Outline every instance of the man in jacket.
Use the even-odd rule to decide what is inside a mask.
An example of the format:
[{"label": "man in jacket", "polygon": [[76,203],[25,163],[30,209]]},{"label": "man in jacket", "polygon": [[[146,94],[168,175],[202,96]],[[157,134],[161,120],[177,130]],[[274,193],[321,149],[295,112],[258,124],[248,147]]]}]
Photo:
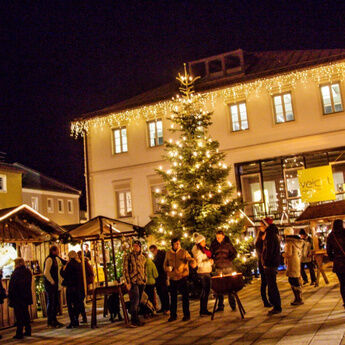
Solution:
[{"label": "man in jacket", "polygon": [[303,279],[304,284],[308,284],[308,279],[307,275],[305,271],[305,265],[309,269],[311,282],[311,285],[314,285],[316,282],[316,278],[314,269],[314,265],[312,261],[312,242],[310,237],[309,237],[304,229],[301,229],[299,233],[303,241],[302,251],[301,264],[301,275]]},{"label": "man in jacket", "polygon": [[269,316],[270,315],[281,313],[282,310],[281,305],[280,293],[279,292],[276,280],[277,270],[281,259],[279,238],[278,237],[278,228],[273,224],[273,220],[269,218],[266,218],[261,221],[266,227],[265,233],[263,237],[262,266],[263,265],[268,287],[269,302],[273,305],[273,309],[268,312]]},{"label": "man in jacket", "polygon": [[[0,270],[0,304],[3,304],[4,303],[4,299],[8,296],[6,296],[6,292],[2,284],[2,270]],[[0,334],[0,339],[2,339],[2,337]]]},{"label": "man in jacket", "polygon": [[[223,274],[224,275],[231,274],[233,270],[232,261],[236,258],[237,252],[230,240],[224,233],[221,229],[216,234],[216,239],[212,243],[210,249],[212,254],[212,258],[214,262],[217,275]],[[230,306],[233,311],[236,310],[236,302],[234,297],[232,294],[228,294],[228,299]],[[216,311],[224,311],[224,297],[222,294],[219,298],[219,302],[218,307]]]},{"label": "man in jacket", "polygon": [[59,257],[59,251],[58,247],[54,245],[55,246],[50,247],[50,254],[46,259],[44,263],[44,283],[46,292],[48,297],[47,306],[47,318],[48,326],[53,327],[61,327],[64,325],[57,321],[57,317],[59,302],[59,292],[62,288],[62,277],[60,273],[62,268],[67,262]]},{"label": "man in jacket", "polygon": [[190,320],[189,299],[189,295],[187,281],[189,273],[189,263],[193,268],[197,267],[195,261],[187,251],[181,248],[180,240],[177,238],[173,238],[171,242],[172,249],[166,253],[166,257],[164,263],[164,268],[167,273],[170,283],[171,304],[170,309],[170,318],[167,320],[170,322],[177,320],[177,296],[179,291],[182,294],[183,310],[184,315],[182,320],[186,321]]},{"label": "man in jacket", "polygon": [[[33,304],[32,295],[32,275],[30,270],[25,267],[25,263],[22,257],[15,259],[15,269],[11,277],[9,284],[9,306],[14,308],[14,312],[16,319],[17,326],[16,335],[12,338],[17,339],[23,339],[24,336],[31,336],[30,316],[29,313],[28,306]],[[23,335],[23,329],[25,326],[25,332]]]},{"label": "man in jacket", "polygon": [[133,246],[133,250],[124,258],[123,273],[126,283],[127,290],[129,291],[130,301],[131,327],[135,327],[144,325],[144,323],[140,321],[138,314],[140,301],[145,287],[146,281],[146,259],[141,250],[141,241],[134,241]]},{"label": "man in jacket", "polygon": [[157,245],[151,245],[149,249],[154,256],[154,260],[153,261],[156,266],[158,272],[158,276],[156,280],[156,288],[161,304],[161,309],[157,312],[167,314],[170,308],[168,289],[167,282],[167,274],[164,269],[164,264],[166,253],[164,250],[158,250]]}]

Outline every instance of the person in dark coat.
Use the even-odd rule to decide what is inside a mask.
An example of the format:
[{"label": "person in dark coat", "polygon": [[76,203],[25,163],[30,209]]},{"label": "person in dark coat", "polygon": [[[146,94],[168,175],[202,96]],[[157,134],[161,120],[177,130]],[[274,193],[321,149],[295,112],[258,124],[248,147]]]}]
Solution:
[{"label": "person in dark coat", "polygon": [[79,323],[78,319],[80,314],[81,314],[83,301],[85,297],[83,282],[82,266],[75,251],[71,251],[68,253],[69,261],[61,272],[61,274],[64,279],[63,284],[66,288],[66,293],[68,312],[70,319],[70,323],[66,328],[74,328],[79,327]]},{"label": "person in dark coat", "polygon": [[161,309],[156,313],[164,313],[165,315],[169,313],[170,307],[169,296],[168,292],[167,279],[167,274],[164,269],[164,264],[166,253],[164,250],[158,250],[157,245],[151,245],[149,248],[154,257],[153,261],[156,266],[158,273],[158,278],[156,278],[156,288],[161,304]]},{"label": "person in dark coat", "polygon": [[269,302],[273,305],[273,309],[268,312],[269,316],[270,315],[281,313],[282,310],[281,305],[281,299],[276,280],[277,270],[281,260],[280,245],[278,234],[279,232],[277,227],[273,224],[273,220],[269,218],[266,218],[261,221],[266,227],[263,237],[262,264],[264,268],[264,271],[267,282],[268,288]]},{"label": "person in dark coat", "polygon": [[[0,270],[0,304],[3,304],[4,303],[4,299],[8,296],[6,296],[6,292],[2,284],[2,270]],[[0,334],[0,339],[2,339],[2,337]]]},{"label": "person in dark coat", "polygon": [[[25,267],[25,263],[22,257],[15,259],[15,269],[10,278],[8,295],[9,301],[9,306],[14,308],[14,315],[15,313],[17,327],[16,334],[13,338],[16,339],[23,339],[24,336],[31,336],[30,314],[29,313],[28,306],[33,304],[32,293],[32,274],[30,270]],[[25,326],[25,332],[23,335],[23,329]]]},{"label": "person in dark coat", "polygon": [[342,219],[336,219],[333,224],[333,228],[327,239],[327,251],[329,259],[333,262],[333,272],[337,275],[340,285],[340,290],[343,301],[343,305],[345,308],[345,231]]},{"label": "person in dark coat", "polygon": [[[210,249],[214,263],[217,275],[225,275],[233,273],[232,262],[236,257],[238,253],[230,241],[229,237],[225,236],[223,231],[219,230],[216,234],[216,239],[211,243]],[[236,310],[236,302],[234,296],[229,293],[228,298],[230,306],[233,311]],[[222,294],[219,298],[219,302],[218,307],[216,311],[224,311],[224,297]]]},{"label": "person in dark coat", "polygon": [[307,275],[305,271],[305,265],[309,269],[311,282],[311,285],[315,285],[316,281],[316,277],[314,269],[314,264],[312,258],[312,239],[308,235],[304,229],[301,229],[299,233],[303,241],[302,251],[301,264],[301,275],[304,284],[308,284],[308,279]]}]

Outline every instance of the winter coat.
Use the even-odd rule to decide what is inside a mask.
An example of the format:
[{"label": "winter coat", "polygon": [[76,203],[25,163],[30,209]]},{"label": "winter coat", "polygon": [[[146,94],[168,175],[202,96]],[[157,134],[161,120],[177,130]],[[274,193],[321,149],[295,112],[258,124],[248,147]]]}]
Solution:
[{"label": "winter coat", "polygon": [[180,248],[176,251],[170,250],[166,253],[166,257],[164,263],[164,268],[168,275],[168,278],[172,280],[179,280],[189,275],[189,263],[194,266],[195,261],[185,249]]},{"label": "winter coat", "polygon": [[134,251],[125,256],[123,266],[123,275],[128,285],[129,284],[135,284],[142,285],[146,284],[146,259],[144,255],[140,252],[138,253]]},{"label": "winter coat", "polygon": [[213,265],[212,259],[208,258],[208,257],[205,253],[200,250],[197,245],[194,245],[192,249],[192,253],[197,265],[197,273],[200,274],[207,273],[211,273],[212,271],[212,263]]},{"label": "winter coat", "polygon": [[287,267],[286,274],[288,277],[295,278],[299,278],[301,273],[300,271],[301,265],[301,257],[302,251],[303,241],[297,234],[292,236],[286,236],[286,241],[285,245],[284,254],[283,253],[285,263]]},{"label": "winter coat", "polygon": [[94,272],[92,267],[90,263],[88,258],[86,257],[84,257],[85,268],[86,280],[87,284],[92,284],[94,281]]},{"label": "winter coat", "polygon": [[154,263],[151,259],[148,258],[146,261],[146,271],[147,279],[146,281],[147,285],[154,285],[156,281],[156,278],[158,278],[158,272],[156,267]]},{"label": "winter coat", "polygon": [[262,237],[263,237],[264,234],[261,230],[257,235],[255,243],[255,247],[257,256],[259,269],[260,273],[263,273],[264,269],[263,268],[262,261],[262,257],[263,245],[264,241]]},{"label": "winter coat", "polygon": [[3,304],[4,303],[4,299],[8,296],[6,296],[6,291],[3,286],[2,283],[2,274],[0,271],[0,304]]},{"label": "winter coat", "polygon": [[225,268],[232,267],[232,261],[236,258],[237,254],[237,252],[230,240],[226,235],[221,243],[219,243],[216,238],[212,243],[210,248],[216,269],[220,269]]},{"label": "winter coat", "polygon": [[12,274],[10,279],[8,292],[9,304],[10,307],[27,306],[33,304],[32,291],[32,275],[31,271],[24,266],[21,266],[16,268]]},{"label": "winter coat", "polygon": [[66,263],[66,261],[59,257],[54,255],[49,255],[46,259],[44,263],[44,280],[45,288],[48,289],[52,287],[53,286],[57,286],[60,291],[62,287],[62,281],[63,279],[61,275],[61,270]]},{"label": "winter coat", "polygon": [[262,257],[262,264],[264,267],[271,268],[278,268],[280,261],[281,256],[280,253],[280,245],[278,235],[278,230],[277,228],[273,223],[266,228],[266,234],[265,238],[263,242]]},{"label": "winter coat", "polygon": [[331,261],[333,261],[333,272],[338,273],[344,273],[345,271],[345,230],[334,232],[333,230],[329,235],[327,239],[327,250],[328,256]]},{"label": "winter coat", "polygon": [[312,261],[312,243],[310,237],[305,238],[307,239],[302,239],[303,242],[302,247],[302,252],[301,263],[308,263]]},{"label": "winter coat", "polygon": [[61,272],[62,277],[64,278],[63,281],[62,285],[66,287],[67,289],[69,288],[73,288],[79,291],[84,292],[83,274],[82,269],[82,264],[78,261],[74,259],[71,259],[66,265],[65,267]]},{"label": "winter coat", "polygon": [[164,269],[164,263],[166,255],[166,252],[163,250],[158,250],[157,254],[154,259],[153,261],[157,269],[158,273],[158,277],[156,280],[157,283],[164,282],[168,281],[167,280],[167,274],[165,270]]}]

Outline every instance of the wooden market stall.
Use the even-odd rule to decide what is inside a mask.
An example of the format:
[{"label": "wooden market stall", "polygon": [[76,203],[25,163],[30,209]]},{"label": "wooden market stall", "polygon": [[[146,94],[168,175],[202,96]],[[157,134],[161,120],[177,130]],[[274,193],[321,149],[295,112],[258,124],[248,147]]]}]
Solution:
[{"label": "wooden market stall", "polygon": [[[120,301],[123,311],[125,322],[128,325],[128,316],[123,297],[124,286],[117,281],[109,282],[107,268],[106,241],[112,253],[112,262],[114,270],[114,276],[117,277],[117,270],[115,258],[115,253],[114,240],[126,237],[132,237],[137,236],[144,230],[140,227],[129,223],[106,217],[98,216],[71,230],[69,233],[73,241],[79,242],[82,249],[85,241],[92,242],[91,251],[92,255],[91,260],[95,267],[97,282],[92,289],[88,289],[86,282],[86,276],[84,260],[84,250],[82,250],[82,263],[85,293],[92,296],[92,315],[91,326],[95,328],[97,324],[96,307],[97,295],[104,295],[104,317],[107,312],[106,304],[107,296],[113,293],[119,294]],[[99,276],[99,259],[101,256],[104,274],[104,284],[102,287]]]},{"label": "wooden market stall", "polygon": [[[28,268],[32,269],[33,275],[32,287],[34,304],[30,308],[30,314],[32,319],[37,318],[37,303],[35,287],[35,278],[42,275],[44,260],[49,252],[49,247],[51,242],[58,241],[60,236],[65,232],[61,227],[27,205],[24,204],[19,206],[0,210],[0,246],[8,245],[7,249],[12,251],[12,256],[8,261],[13,263],[13,258],[18,257],[23,257]],[[4,304],[0,306],[0,328],[8,327],[14,325],[15,321],[13,311],[8,305],[8,301],[6,298]],[[7,289],[11,272],[7,272],[2,279],[3,286]],[[6,255],[2,255],[2,259],[6,259]],[[10,267],[11,265],[5,266]]]},{"label": "wooden market stall", "polygon": [[323,268],[323,260],[326,253],[326,249],[320,249],[319,243],[319,239],[317,235],[317,227],[322,224],[330,223],[336,219],[341,219],[345,220],[345,200],[336,201],[318,204],[309,205],[303,212],[296,220],[296,223],[309,223],[312,234],[314,251],[314,255],[317,266],[317,286],[319,283],[320,274],[324,279],[327,285],[328,284],[328,280],[325,272]]}]

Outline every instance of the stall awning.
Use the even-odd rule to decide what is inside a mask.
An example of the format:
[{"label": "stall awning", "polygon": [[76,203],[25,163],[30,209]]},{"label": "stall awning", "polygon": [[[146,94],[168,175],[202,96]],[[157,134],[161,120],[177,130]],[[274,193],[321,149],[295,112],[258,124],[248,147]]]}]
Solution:
[{"label": "stall awning", "polygon": [[139,231],[142,229],[141,227],[114,219],[102,216],[98,216],[79,226],[69,231],[69,235],[76,240],[84,240],[84,241],[100,239],[110,239],[111,235],[110,231],[110,227],[112,227],[113,237],[116,238],[124,236],[126,237],[131,236],[137,236]]},{"label": "stall awning", "polygon": [[337,218],[345,218],[345,200],[341,200],[339,201],[329,202],[321,204],[315,205],[309,205],[303,212],[296,220],[297,223],[306,222],[310,221],[333,220]]},{"label": "stall awning", "polygon": [[0,210],[0,242],[16,243],[19,242],[41,242],[58,240],[60,235],[66,232],[58,225],[26,204],[24,204],[19,206]]}]

